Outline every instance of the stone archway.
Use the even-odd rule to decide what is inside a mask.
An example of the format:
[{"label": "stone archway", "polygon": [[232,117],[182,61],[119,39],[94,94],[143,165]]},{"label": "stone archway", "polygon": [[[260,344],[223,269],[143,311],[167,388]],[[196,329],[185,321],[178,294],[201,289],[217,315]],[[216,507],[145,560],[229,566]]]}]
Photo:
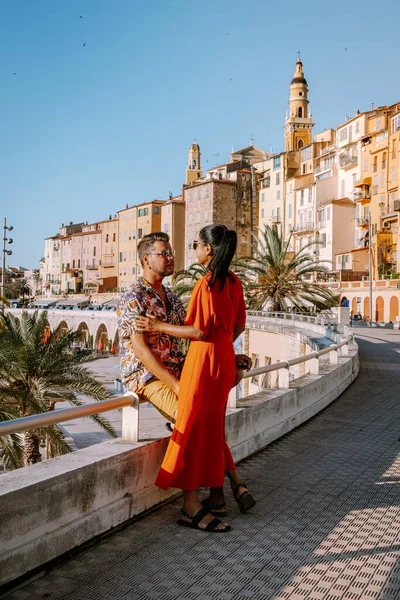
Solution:
[{"label": "stone archway", "polygon": [[57,327],[57,337],[60,337],[69,331],[69,329],[68,325],[65,320],[61,320]]},{"label": "stone archway", "polygon": [[369,297],[366,297],[364,300],[364,313],[363,315],[365,319],[370,319],[370,306]]},{"label": "stone archway", "polygon": [[390,314],[389,318],[392,322],[396,321],[399,316],[399,301],[397,296],[392,296],[390,299]]},{"label": "stone archway", "polygon": [[80,336],[77,340],[77,341],[81,346],[86,347],[91,347],[90,340],[90,335],[88,326],[85,322],[81,322],[77,329],[77,330],[80,334]]},{"label": "stone archway", "polygon": [[345,296],[344,295],[341,299],[340,304],[341,307],[344,307],[345,305],[346,300],[347,302],[347,297]]},{"label": "stone archway", "polygon": [[94,349],[102,351],[107,351],[108,349],[108,343],[109,339],[108,332],[106,325],[103,323],[98,327],[95,340]]},{"label": "stone archway", "polygon": [[379,296],[378,296],[376,300],[376,308],[375,321],[378,322],[384,322],[384,301],[383,297]]}]

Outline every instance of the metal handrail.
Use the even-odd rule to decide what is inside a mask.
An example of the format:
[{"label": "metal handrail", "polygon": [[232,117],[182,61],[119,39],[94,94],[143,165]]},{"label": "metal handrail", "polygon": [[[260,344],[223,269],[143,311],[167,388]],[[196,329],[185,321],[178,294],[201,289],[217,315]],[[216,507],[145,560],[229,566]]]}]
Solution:
[{"label": "metal handrail", "polygon": [[[56,424],[78,418],[106,412],[120,408],[135,407],[136,410],[132,429],[132,423],[126,423],[127,434],[124,436],[124,421],[123,424],[123,437],[132,441],[138,441],[139,398],[134,392],[127,392],[124,396],[120,396],[112,399],[70,408],[57,410],[45,413],[23,417],[4,422],[0,422],[0,437],[29,430]],[[287,361],[283,361],[254,369],[245,372],[243,378],[249,378],[282,369],[288,369],[292,366],[300,364],[337,350],[342,347],[349,344],[355,337],[352,333],[348,338],[337,344],[333,344],[326,348],[319,351],[314,351],[306,355]]]},{"label": "metal handrail", "polygon": [[138,397],[133,392],[129,392],[123,396],[103,401],[65,409],[61,409],[11,420],[0,423],[0,437],[6,435],[23,432],[35,428],[48,426],[78,418],[102,413],[121,408],[135,405],[138,401]]}]

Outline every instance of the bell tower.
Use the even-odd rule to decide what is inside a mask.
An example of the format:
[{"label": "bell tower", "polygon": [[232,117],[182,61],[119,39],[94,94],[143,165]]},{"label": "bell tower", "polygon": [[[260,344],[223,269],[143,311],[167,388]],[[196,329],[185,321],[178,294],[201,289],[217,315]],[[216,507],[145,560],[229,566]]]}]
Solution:
[{"label": "bell tower", "polygon": [[186,185],[191,185],[194,181],[202,176],[202,169],[200,163],[201,158],[200,147],[195,141],[189,149],[188,160],[188,165],[186,169]]},{"label": "bell tower", "polygon": [[285,151],[297,150],[308,145],[312,142],[312,129],[313,127],[311,111],[309,107],[308,92],[308,86],[303,71],[303,65],[299,56],[296,65],[296,70],[290,85],[289,111],[287,111],[286,116],[284,129],[285,135]]}]

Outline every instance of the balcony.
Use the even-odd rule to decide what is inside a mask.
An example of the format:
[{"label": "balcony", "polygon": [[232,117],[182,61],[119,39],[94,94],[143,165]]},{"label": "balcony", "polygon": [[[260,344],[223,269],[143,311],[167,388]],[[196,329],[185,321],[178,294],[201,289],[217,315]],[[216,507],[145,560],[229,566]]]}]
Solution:
[{"label": "balcony", "polygon": [[113,262],[111,263],[112,262],[102,263],[103,268],[111,268],[115,266],[115,264]]},{"label": "balcony", "polygon": [[323,156],[332,153],[336,151],[336,146],[337,145],[333,144],[329,146],[328,146],[321,150],[320,151],[320,156]]},{"label": "balcony", "polygon": [[326,226],[326,222],[325,220],[321,220],[317,222],[317,229],[324,229]]},{"label": "balcony", "polygon": [[293,229],[293,232],[298,233],[304,232],[302,233],[314,231],[315,227],[315,226],[314,222],[303,222],[296,224]]},{"label": "balcony", "polygon": [[86,269],[89,270],[98,270],[98,266],[97,266],[93,264],[91,265],[86,265]]},{"label": "balcony", "polygon": [[369,219],[364,217],[362,217],[356,219],[356,225],[361,228],[368,228],[369,226]]},{"label": "balcony", "polygon": [[357,166],[358,162],[358,157],[353,155],[343,155],[343,154],[339,156],[339,164],[340,168],[346,169],[351,168]]},{"label": "balcony", "polygon": [[270,219],[270,220],[272,224],[276,224],[281,223],[281,219],[280,216],[272,216]]},{"label": "balcony", "polygon": [[370,187],[365,187],[365,189],[357,190],[359,191],[354,192],[354,201],[361,201],[359,202],[369,201],[371,198],[371,192],[369,188]]},{"label": "balcony", "polygon": [[400,200],[395,200],[393,203],[393,210],[396,211],[400,211]]}]

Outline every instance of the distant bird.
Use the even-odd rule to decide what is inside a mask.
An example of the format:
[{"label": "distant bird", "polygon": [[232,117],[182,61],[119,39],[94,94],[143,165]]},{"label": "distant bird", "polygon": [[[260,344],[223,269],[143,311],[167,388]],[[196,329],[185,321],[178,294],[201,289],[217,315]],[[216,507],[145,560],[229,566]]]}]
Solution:
[{"label": "distant bird", "polygon": [[227,32],[226,35],[229,35]]},{"label": "distant bird", "polygon": [[86,43],[83,43],[83,46],[86,47]]},{"label": "distant bird", "polygon": [[16,74],[14,71],[13,75],[15,76]]},{"label": "distant bird", "polygon": [[232,78],[230,78],[230,81],[232,81]]},{"label": "distant bird", "polygon": [[78,17],[81,19],[84,17],[82,16]]},{"label": "distant bird", "polygon": [[345,51],[347,51],[347,48],[344,48]]}]

